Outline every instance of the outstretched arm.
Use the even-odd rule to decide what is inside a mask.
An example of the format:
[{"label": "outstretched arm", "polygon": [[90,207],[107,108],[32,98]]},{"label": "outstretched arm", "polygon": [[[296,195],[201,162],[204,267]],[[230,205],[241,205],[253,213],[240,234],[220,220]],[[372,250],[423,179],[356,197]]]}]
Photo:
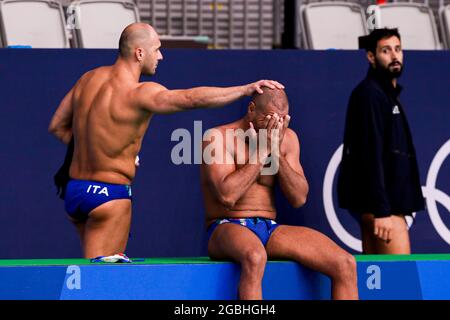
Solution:
[{"label": "outstretched arm", "polygon": [[156,83],[144,83],[138,89],[138,104],[147,110],[153,113],[171,113],[198,108],[215,108],[224,106],[235,101],[244,96],[251,96],[254,92],[262,93],[262,87],[277,88],[284,89],[284,86],[275,81],[267,80],[261,80],[250,84],[240,86],[228,87],[198,87],[190,89],[178,90],[169,90],[163,86]]},{"label": "outstretched arm", "polygon": [[72,124],[73,108],[72,104],[73,90],[72,88],[66,95],[61,102],[59,106],[55,112],[48,127],[48,131],[54,135],[65,144],[69,143],[72,137]]}]

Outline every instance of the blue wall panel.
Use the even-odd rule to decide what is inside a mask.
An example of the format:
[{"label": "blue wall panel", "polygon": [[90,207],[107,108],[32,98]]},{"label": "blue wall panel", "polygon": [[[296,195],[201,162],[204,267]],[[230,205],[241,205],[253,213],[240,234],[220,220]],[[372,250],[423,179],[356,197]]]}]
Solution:
[{"label": "blue wall panel", "polygon": [[[56,197],[52,179],[63,159],[65,147],[47,133],[48,123],[60,100],[80,76],[89,69],[114,62],[116,53],[110,50],[28,50],[0,49],[0,144],[1,148],[0,165],[0,223],[2,230],[0,245],[0,258],[59,258],[76,257],[81,255],[75,230],[66,219],[62,202]],[[263,78],[275,79],[285,84],[290,101],[291,127],[298,132],[301,143],[301,159],[311,188],[307,204],[301,209],[292,209],[277,189],[278,222],[312,227],[323,232],[352,253],[360,235],[357,223],[345,211],[338,209],[334,198],[334,208],[339,221],[353,240],[346,240],[345,235],[329,222],[325,213],[323,195],[325,174],[331,158],[341,144],[347,100],[353,87],[365,76],[367,65],[365,53],[358,51],[226,51],[167,50],[153,79],[172,89],[203,85],[228,86],[247,83]],[[177,144],[169,139],[176,128],[185,128],[192,132],[195,120],[202,120],[203,130],[237,119],[244,114],[249,99],[243,99],[227,107],[214,110],[198,110],[184,113],[154,117],[144,141],[141,156],[141,163],[134,185],[134,194],[132,236],[126,253],[131,256],[193,256],[206,255],[206,238],[203,219],[204,211],[200,189],[198,165],[174,165],[170,158],[171,150]],[[422,182],[428,195],[429,211],[419,212],[411,230],[412,248],[415,253],[448,252],[450,240],[450,166],[445,153],[435,186],[426,186],[431,163],[438,151],[450,139],[450,90],[450,52],[413,52],[405,52],[405,71],[400,81],[406,87],[401,96],[416,143]],[[434,227],[429,214],[443,221],[441,226]],[[435,199],[439,200],[435,209],[432,205]]]}]

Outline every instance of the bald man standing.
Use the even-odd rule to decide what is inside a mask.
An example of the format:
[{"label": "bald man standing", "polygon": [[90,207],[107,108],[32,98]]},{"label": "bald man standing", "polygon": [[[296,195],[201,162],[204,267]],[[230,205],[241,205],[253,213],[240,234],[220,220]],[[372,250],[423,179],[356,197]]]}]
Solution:
[{"label": "bald man standing", "polygon": [[160,50],[161,44],[158,34],[149,24],[135,23],[126,27],[121,35],[119,43],[119,55],[114,65],[96,68],[84,74],[62,100],[53,117],[49,126],[49,131],[66,144],[74,139],[74,150],[69,172],[70,180],[65,189],[65,207],[70,219],[78,230],[85,258],[91,258],[125,252],[131,222],[132,200],[131,184],[135,174],[135,160],[141,147],[142,140],[153,114],[171,113],[198,108],[211,108],[224,106],[244,96],[249,96],[256,92],[262,92],[261,87],[266,86],[280,88],[284,86],[275,81],[263,80],[246,85],[225,88],[213,87],[200,87],[184,90],[169,90],[163,86],[154,82],[139,82],[140,75],[155,75],[158,63],[163,58]]}]

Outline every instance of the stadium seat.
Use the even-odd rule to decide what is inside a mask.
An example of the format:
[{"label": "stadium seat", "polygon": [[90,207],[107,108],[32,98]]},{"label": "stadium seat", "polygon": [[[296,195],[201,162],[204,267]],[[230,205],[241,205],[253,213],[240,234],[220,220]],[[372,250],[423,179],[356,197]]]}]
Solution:
[{"label": "stadium seat", "polygon": [[398,28],[402,38],[402,45],[403,49],[423,50],[434,50],[441,49],[434,17],[432,10],[426,5],[414,3],[390,3],[380,6],[381,14],[381,26],[383,27]]},{"label": "stadium seat", "polygon": [[365,20],[365,15],[362,7],[358,3],[340,2],[319,2],[317,3],[312,3],[300,6],[297,11],[297,16],[300,23],[303,47],[307,49],[358,49],[358,37],[367,34],[367,30]]},{"label": "stadium seat", "polygon": [[71,19],[75,26],[76,45],[80,48],[118,48],[119,39],[122,31],[127,25],[135,22],[139,22],[139,14],[137,6],[133,2],[116,0],[83,0],[72,2],[67,11],[69,15],[74,15],[75,19]]},{"label": "stadium seat", "polygon": [[444,6],[440,7],[439,12],[440,24],[442,37],[444,41],[445,47],[450,50],[450,5],[446,5],[448,6]]},{"label": "stadium seat", "polygon": [[62,7],[59,2],[50,0],[0,0],[0,20],[2,44],[3,47],[25,46],[35,48],[70,48],[68,37],[65,26],[65,19]]}]

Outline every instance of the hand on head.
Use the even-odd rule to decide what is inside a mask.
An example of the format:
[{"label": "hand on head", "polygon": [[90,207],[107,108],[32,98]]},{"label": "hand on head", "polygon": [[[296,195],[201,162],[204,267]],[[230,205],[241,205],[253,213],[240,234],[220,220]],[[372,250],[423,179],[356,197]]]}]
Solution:
[{"label": "hand on head", "polygon": [[284,89],[285,87],[280,83],[276,81],[270,80],[261,80],[247,85],[246,96],[251,96],[256,92],[260,94],[264,93],[263,92],[262,87],[267,87],[271,89]]}]

